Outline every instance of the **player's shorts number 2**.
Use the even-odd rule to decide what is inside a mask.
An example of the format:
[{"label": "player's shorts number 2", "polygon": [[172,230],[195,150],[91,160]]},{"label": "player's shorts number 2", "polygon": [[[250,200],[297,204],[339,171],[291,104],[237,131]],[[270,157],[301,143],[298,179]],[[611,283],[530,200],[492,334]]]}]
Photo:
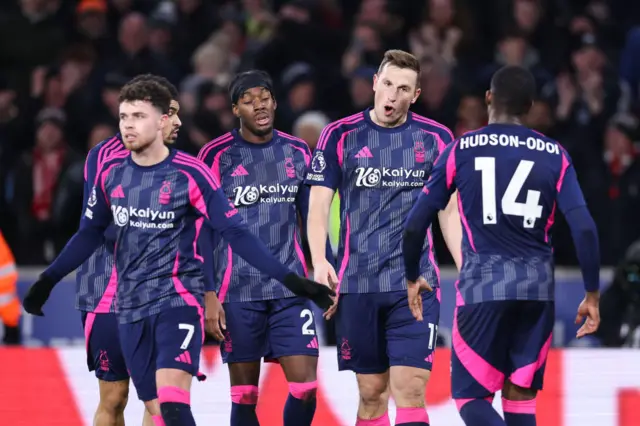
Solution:
[{"label": "player's shorts number 2", "polygon": [[185,338],[183,342],[180,347],[180,349],[185,350],[188,348],[191,341],[193,337],[195,330],[194,324],[180,323],[178,326],[180,330],[187,330],[187,333]]},{"label": "player's shorts number 2", "polygon": [[[538,205],[541,194],[540,191],[528,190],[525,203],[521,203],[516,201],[526,179],[530,173],[534,165],[534,161],[521,160],[512,177],[501,200],[501,208],[503,214],[523,217],[523,228],[533,228],[536,220],[542,217],[542,206]],[[475,170],[481,172],[482,197],[483,215],[483,224],[488,225],[493,224],[497,224],[496,179],[495,175],[496,169],[494,157],[475,157]]]},{"label": "player's shorts number 2", "polygon": [[306,320],[302,326],[302,334],[305,335],[315,335],[315,330],[310,326],[312,326],[314,317],[313,316],[313,312],[309,309],[303,309],[300,314],[300,318],[306,318]]}]

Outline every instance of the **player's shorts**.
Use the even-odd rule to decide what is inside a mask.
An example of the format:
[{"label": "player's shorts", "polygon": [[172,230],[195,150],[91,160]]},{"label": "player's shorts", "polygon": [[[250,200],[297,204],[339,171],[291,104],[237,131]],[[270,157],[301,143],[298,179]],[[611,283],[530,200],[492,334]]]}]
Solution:
[{"label": "player's shorts", "polygon": [[453,348],[451,358],[452,382],[452,393],[454,399],[482,398],[492,395],[502,388],[506,379],[521,387],[541,390],[543,386],[543,377],[555,319],[554,303],[545,301],[495,301],[459,306],[454,313],[453,336]]},{"label": "player's shorts", "polygon": [[111,313],[103,313],[81,312],[81,318],[85,336],[87,360],[87,364],[89,371],[95,371],[96,377],[100,380],[111,382],[129,380],[129,376],[121,348],[120,344],[118,328],[118,321],[115,314]]},{"label": "player's shorts", "polygon": [[168,309],[158,314],[143,318],[137,322],[119,325],[120,338],[123,354],[130,371],[131,377],[140,400],[149,401],[157,398],[155,375],[157,370],[165,368],[182,370],[196,376],[198,372],[200,357],[203,341],[203,319],[196,307],[188,306],[174,308]]},{"label": "player's shorts", "polygon": [[385,372],[392,366],[406,366],[432,370],[433,354],[437,339],[437,329],[440,313],[440,304],[436,291],[422,294],[423,306],[423,321],[419,322],[413,317],[408,304],[407,292],[404,290],[384,293],[349,293],[340,295],[336,318],[336,332],[339,370],[350,370],[360,374],[379,374]]},{"label": "player's shorts", "polygon": [[262,360],[272,360],[287,356],[304,355],[317,357],[319,353],[319,347],[314,316],[311,303],[308,299],[299,297],[259,301],[224,303],[224,307],[226,319],[225,341],[220,345],[223,362],[228,363],[251,362]]}]

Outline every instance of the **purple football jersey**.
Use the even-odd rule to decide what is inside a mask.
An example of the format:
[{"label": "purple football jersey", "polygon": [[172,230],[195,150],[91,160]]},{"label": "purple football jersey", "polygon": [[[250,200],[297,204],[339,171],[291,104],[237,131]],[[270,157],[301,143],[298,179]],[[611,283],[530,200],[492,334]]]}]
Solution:
[{"label": "purple football jersey", "polygon": [[[448,128],[434,121],[410,112],[405,123],[395,128],[385,128],[377,125],[371,120],[370,109],[329,124],[322,132],[306,177],[307,184],[324,186],[338,191],[340,198],[340,211],[341,225],[337,264],[340,283],[339,291],[343,293],[368,293],[396,291],[406,289],[405,273],[402,252],[402,234],[404,221],[430,173],[436,159],[453,137]],[[425,243],[421,260],[421,274],[436,288],[439,284],[439,272],[432,246],[431,229]]]},{"label": "purple football jersey", "polygon": [[171,150],[169,157],[160,163],[147,167],[139,166],[128,156],[111,160],[102,166],[97,178],[95,204],[89,204],[82,219],[81,228],[88,226],[106,227],[113,221],[116,231],[115,262],[118,275],[116,309],[121,323],[132,323],[166,309],[188,305],[202,307],[204,294],[203,257],[198,251],[197,240],[205,218],[217,224],[217,229],[222,232],[226,229],[243,224],[236,209],[219,189],[219,184],[202,162],[178,150]]},{"label": "purple football jersey", "polygon": [[521,125],[496,123],[466,134],[447,147],[437,163],[412,216],[423,217],[425,209],[431,206],[440,209],[445,207],[451,194],[457,189],[460,215],[463,229],[463,264],[458,285],[459,304],[470,304],[488,301],[521,300],[554,301],[554,266],[550,232],[557,208],[564,213],[586,205],[568,154],[556,141]]},{"label": "purple football jersey", "polygon": [[[113,252],[115,241],[115,231],[111,225],[105,233],[105,242],[94,252],[92,256],[77,269],[76,276],[77,291],[76,296],[76,309],[87,312],[95,312],[99,313],[114,312],[114,301],[117,279],[113,257]],[[91,191],[96,182],[98,172],[106,162],[114,158],[122,158],[128,154],[118,134],[101,142],[89,151],[86,159],[84,171],[84,193],[83,206],[93,206],[96,202],[96,193]]]},{"label": "purple football jersey", "polygon": [[[217,177],[226,195],[236,207],[253,235],[259,237],[281,262],[297,273],[306,276],[307,272],[300,239],[299,215],[304,208],[309,189],[303,185],[305,171],[310,162],[311,154],[306,142],[275,129],[272,139],[267,143],[256,144],[245,141],[236,129],[206,144],[197,157],[210,167],[213,175]],[[245,302],[287,298],[295,295],[277,281],[262,273],[232,251],[228,243],[216,237],[214,247],[215,283],[219,299],[224,302]]]}]

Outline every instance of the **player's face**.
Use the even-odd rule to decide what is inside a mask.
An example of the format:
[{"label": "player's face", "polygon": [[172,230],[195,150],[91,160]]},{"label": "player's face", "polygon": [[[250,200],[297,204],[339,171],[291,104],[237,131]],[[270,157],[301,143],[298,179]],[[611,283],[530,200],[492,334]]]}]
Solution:
[{"label": "player's face", "polygon": [[167,125],[163,131],[163,139],[165,143],[171,144],[175,142],[178,136],[178,133],[182,123],[178,115],[180,108],[178,101],[172,99],[170,106],[168,117]]},{"label": "player's face", "polygon": [[410,105],[416,101],[420,94],[420,90],[417,86],[417,73],[409,69],[402,69],[395,66],[388,65],[383,68],[382,72],[374,76],[374,80],[373,89],[375,93],[374,104],[374,109],[376,117],[381,124],[387,127],[393,127],[402,123],[406,118]]},{"label": "player's face", "polygon": [[233,113],[241,120],[242,126],[257,136],[266,136],[272,132],[275,113],[277,105],[270,91],[261,87],[256,87],[248,90],[240,97],[237,103],[233,105]]},{"label": "player's face", "polygon": [[162,131],[167,125],[169,119],[167,114],[163,114],[149,102],[145,101],[134,101],[132,102],[122,102],[119,107],[119,126],[124,145],[128,150],[136,152],[144,149],[157,140],[162,141]]}]

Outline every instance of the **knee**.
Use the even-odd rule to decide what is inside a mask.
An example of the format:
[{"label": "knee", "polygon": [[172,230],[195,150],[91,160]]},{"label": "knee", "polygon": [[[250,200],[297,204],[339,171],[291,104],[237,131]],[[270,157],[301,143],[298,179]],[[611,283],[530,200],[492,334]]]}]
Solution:
[{"label": "knee", "polygon": [[258,387],[253,385],[238,385],[234,386],[231,386],[231,397],[232,403],[238,404],[249,405],[256,405],[258,400]]},{"label": "knee", "polygon": [[361,404],[367,406],[378,406],[382,404],[387,404],[389,396],[388,384],[385,382],[370,380],[359,382],[359,395]]},{"label": "knee", "polygon": [[101,393],[100,401],[100,405],[103,411],[106,411],[113,415],[123,414],[128,401],[128,387],[119,386],[117,387],[113,387],[107,391]]},{"label": "knee", "polygon": [[292,396],[297,399],[305,401],[311,400],[315,399],[317,391],[317,380],[312,381],[303,383],[299,383],[289,382],[289,391]]},{"label": "knee", "polygon": [[[407,370],[394,371],[391,377],[391,390],[397,405],[407,407],[420,407],[425,405],[425,389],[431,373],[427,370],[423,370],[411,368]],[[401,373],[399,374],[393,374],[394,373]]]}]

